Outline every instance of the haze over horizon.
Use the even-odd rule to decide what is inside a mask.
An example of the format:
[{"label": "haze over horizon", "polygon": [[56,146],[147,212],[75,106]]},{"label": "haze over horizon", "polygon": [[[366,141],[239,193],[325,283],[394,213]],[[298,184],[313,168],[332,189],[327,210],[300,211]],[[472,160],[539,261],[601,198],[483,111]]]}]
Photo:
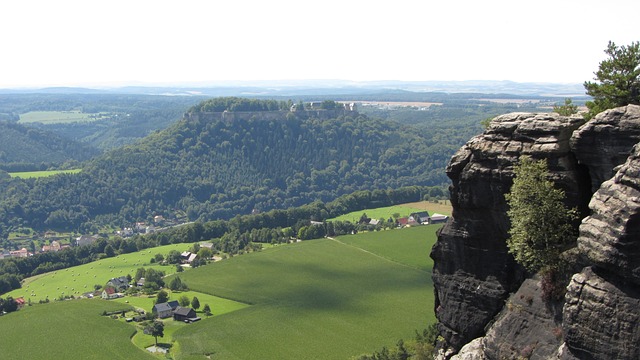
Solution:
[{"label": "haze over horizon", "polygon": [[5,34],[0,62],[0,88],[28,88],[66,86],[94,87],[145,86],[188,84],[211,84],[231,81],[248,82],[312,80],[379,81],[385,80],[422,81],[506,80],[517,82],[555,83],[581,83],[592,80],[609,40],[623,46],[640,39],[640,32],[633,22],[619,18],[616,13],[634,14],[640,11],[640,2],[628,0],[613,0],[604,7],[600,2],[568,0],[559,2],[548,0],[524,3],[501,0],[478,2],[466,0],[432,4],[424,1],[402,0],[392,4],[373,4],[361,1],[329,1],[318,4],[303,4],[289,0],[262,2],[251,0],[217,3],[195,0],[178,3],[163,1],[113,1],[107,5],[76,0],[45,1],[27,0],[0,4],[0,11],[7,16],[0,24],[0,31]]}]

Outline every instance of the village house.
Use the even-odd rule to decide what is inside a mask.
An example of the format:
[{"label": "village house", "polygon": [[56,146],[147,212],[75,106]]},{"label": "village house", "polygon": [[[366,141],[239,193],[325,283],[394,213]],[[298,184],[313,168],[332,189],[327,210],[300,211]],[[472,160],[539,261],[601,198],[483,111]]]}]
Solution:
[{"label": "village house", "polygon": [[9,252],[11,257],[21,257],[19,258],[27,257],[31,255],[26,248],[22,248],[22,249],[15,251],[11,251]]},{"label": "village house", "polygon": [[409,218],[410,222],[412,220],[420,224],[428,224],[430,219],[430,214],[426,211],[421,211],[423,212],[419,212],[410,214]]},{"label": "village house", "polygon": [[76,239],[76,243],[75,241],[76,246],[83,246],[92,244],[98,240],[100,236],[96,235],[83,235],[77,238]]},{"label": "village house", "polygon": [[104,288],[101,294],[101,298],[106,300],[115,299],[119,297],[120,296],[113,287]]},{"label": "village house", "polygon": [[448,216],[442,214],[434,213],[430,218],[429,224],[442,223],[447,221],[448,220]]},{"label": "village house", "polygon": [[116,234],[119,236],[124,237],[128,237],[133,236],[134,232],[132,228],[128,228],[126,227],[121,230],[116,231]]},{"label": "village house", "polygon": [[213,243],[211,242],[202,242],[204,243],[200,243],[200,247],[204,248],[213,249]]},{"label": "village house", "polygon": [[123,276],[116,278],[111,278],[107,283],[104,288],[111,287],[112,287],[116,289],[116,291],[126,291],[129,287],[130,286],[127,277]]},{"label": "village house", "polygon": [[173,317],[175,321],[194,322],[200,320],[200,319],[196,314],[195,310],[191,308],[183,307],[178,306],[173,313]]},{"label": "village house", "polygon": [[17,305],[18,309],[22,309],[26,304],[24,297],[17,297],[19,298],[15,298],[14,300]]},{"label": "village house", "polygon": [[158,304],[155,304],[153,308],[153,313],[157,315],[157,317],[161,319],[171,317],[173,314],[173,310],[170,305],[166,302]]},{"label": "village house", "polygon": [[408,217],[401,217],[403,218],[398,218],[396,222],[398,227],[400,228],[404,227],[408,227],[420,225],[415,219]]},{"label": "village house", "polygon": [[59,241],[53,240],[55,241],[51,241],[50,245],[44,245],[41,250],[43,252],[53,251],[56,252],[61,250],[61,245]]},{"label": "village house", "polygon": [[174,310],[179,307],[179,302],[176,300],[171,300],[173,301],[168,301],[167,303],[172,309],[173,310]]},{"label": "village house", "polygon": [[137,222],[135,225],[135,230],[138,232],[142,233],[146,231],[146,227],[147,227],[146,223],[142,222]]}]

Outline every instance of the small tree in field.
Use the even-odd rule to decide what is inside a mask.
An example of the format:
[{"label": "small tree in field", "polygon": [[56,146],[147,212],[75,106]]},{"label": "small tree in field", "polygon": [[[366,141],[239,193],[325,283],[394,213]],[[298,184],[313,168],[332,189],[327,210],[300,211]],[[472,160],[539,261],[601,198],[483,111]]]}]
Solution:
[{"label": "small tree in field", "polygon": [[203,312],[204,312],[206,316],[211,316],[212,314],[211,309],[209,305],[210,304],[205,304],[203,308]]},{"label": "small tree in field", "polygon": [[511,222],[507,244],[509,251],[519,263],[531,271],[536,272],[543,268],[557,269],[560,265],[560,254],[576,241],[575,231],[572,223],[577,217],[577,211],[573,209],[567,209],[563,202],[565,196],[564,191],[555,188],[553,182],[547,179],[548,175],[547,164],[545,160],[536,161],[527,156],[523,156],[514,168],[515,177],[510,193],[505,195],[509,208],[507,214]]},{"label": "small tree in field", "polygon": [[198,298],[194,296],[192,300],[191,301],[191,306],[194,310],[198,310],[200,307],[200,303]]},{"label": "small tree in field", "polygon": [[153,336],[155,339],[155,343],[156,347],[158,345],[157,338],[159,337],[163,337],[164,335],[164,324],[160,321],[152,321],[154,322],[150,324],[145,327],[143,331],[144,333],[145,334]]},{"label": "small tree in field", "polygon": [[188,297],[185,295],[184,295],[179,298],[179,302],[180,306],[185,307],[189,306],[190,305],[190,301]]}]

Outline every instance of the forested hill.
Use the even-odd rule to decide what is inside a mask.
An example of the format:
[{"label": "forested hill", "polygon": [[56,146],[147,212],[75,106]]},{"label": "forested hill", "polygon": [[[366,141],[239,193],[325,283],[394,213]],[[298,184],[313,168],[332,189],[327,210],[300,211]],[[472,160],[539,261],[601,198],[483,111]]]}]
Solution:
[{"label": "forested hill", "polygon": [[0,120],[0,163],[38,163],[59,164],[69,160],[73,160],[84,161],[99,153],[97,150],[89,146],[69,139],[65,139],[50,132]]},{"label": "forested hill", "polygon": [[285,118],[278,120],[241,120],[227,121],[184,119],[165,130],[154,133],[138,143],[108,153],[89,163],[81,173],[27,181],[28,186],[15,180],[0,187],[11,188],[11,198],[0,198],[0,216],[23,220],[24,224],[39,228],[57,228],[86,229],[90,219],[97,217],[98,223],[107,222],[121,224],[157,215],[172,216],[176,210],[186,212],[191,220],[225,218],[258,210],[263,211],[275,208],[286,208],[320,200],[329,201],[340,195],[363,189],[385,189],[411,185],[445,185],[448,181],[443,170],[458,144],[446,145],[431,143],[409,127],[373,119],[354,113],[354,117],[343,117],[328,120]]}]

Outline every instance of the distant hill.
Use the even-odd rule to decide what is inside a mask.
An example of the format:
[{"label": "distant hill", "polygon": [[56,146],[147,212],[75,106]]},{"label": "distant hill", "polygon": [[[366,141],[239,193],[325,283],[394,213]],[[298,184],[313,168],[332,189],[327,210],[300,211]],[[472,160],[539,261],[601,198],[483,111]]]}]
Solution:
[{"label": "distant hill", "polygon": [[60,164],[70,160],[84,161],[98,154],[97,150],[89,145],[66,139],[47,131],[4,121],[0,121],[0,169],[2,164],[13,163],[25,163],[38,164],[42,163],[51,164]]},{"label": "distant hill", "polygon": [[333,80],[275,80],[253,81],[225,81],[198,83],[185,83],[158,85],[149,84],[145,85],[103,88],[71,88],[13,89],[0,89],[0,94],[8,94],[12,93],[27,94],[39,93],[46,94],[128,94],[200,96],[267,96],[334,95],[341,94],[345,95],[387,93],[394,91],[402,91],[423,93],[428,92],[462,93],[509,94],[532,96],[584,96],[585,92],[582,83],[523,83],[511,81],[472,80],[468,81],[399,81],[395,80],[375,81],[353,81],[337,79]]},{"label": "distant hill", "polygon": [[103,222],[120,223],[149,218],[156,214],[172,215],[176,210],[186,212],[189,218],[205,220],[232,217],[238,214],[295,206],[318,200],[331,200],[340,195],[360,190],[386,189],[412,185],[444,185],[449,182],[444,173],[444,167],[458,145],[425,139],[409,127],[356,115],[326,120],[286,117],[276,120],[202,120],[197,117],[181,120],[165,130],[152,134],[138,143],[112,151],[94,160],[80,174],[59,176],[37,180],[28,191],[20,186],[21,195],[0,201],[8,217],[20,217],[29,225],[37,227],[77,227],[96,217]]}]

